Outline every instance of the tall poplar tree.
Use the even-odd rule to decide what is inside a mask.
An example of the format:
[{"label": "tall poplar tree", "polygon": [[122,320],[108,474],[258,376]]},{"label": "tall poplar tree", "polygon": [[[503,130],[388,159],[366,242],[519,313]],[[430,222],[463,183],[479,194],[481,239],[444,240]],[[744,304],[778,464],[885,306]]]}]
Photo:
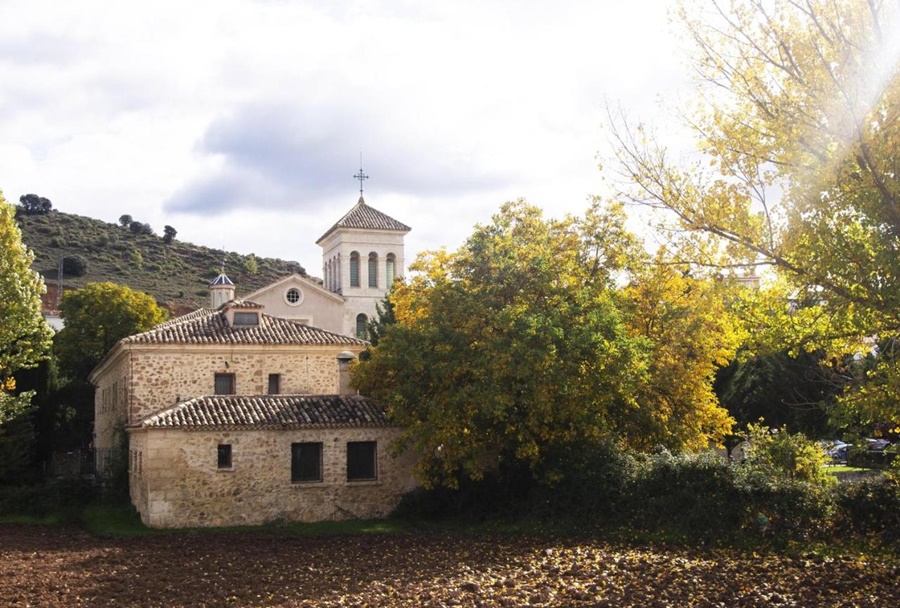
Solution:
[{"label": "tall poplar tree", "polygon": [[778,294],[760,294],[757,338],[769,335],[781,342],[773,345],[809,350],[822,347],[837,353],[871,349],[866,338],[891,339],[878,354],[878,364],[845,399],[864,420],[891,418],[900,423],[900,372],[892,339],[900,332],[900,3],[876,0],[704,0],[682,8],[678,15],[694,50],[692,65],[697,75],[697,102],[685,112],[702,158],[689,166],[672,157],[649,129],[618,117],[614,126],[618,170],[634,185],[624,192],[630,199],[662,211],[660,229],[669,236],[685,262],[713,266],[768,264],[782,280]]}]

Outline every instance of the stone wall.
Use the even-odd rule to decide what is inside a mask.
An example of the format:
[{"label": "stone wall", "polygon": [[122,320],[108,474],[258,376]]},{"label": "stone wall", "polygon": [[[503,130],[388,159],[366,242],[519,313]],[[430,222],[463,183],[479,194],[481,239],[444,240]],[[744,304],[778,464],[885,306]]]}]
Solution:
[{"label": "stone wall", "polygon": [[[394,428],[204,431],[149,429],[130,430],[132,455],[131,497],[146,525],[158,528],[251,525],[285,521],[312,521],[383,517],[390,513],[403,495],[417,486],[410,470],[415,460],[410,453],[395,459],[389,453],[389,444],[400,432]],[[291,444],[296,442],[322,442],[323,478],[321,482],[291,483]],[[377,441],[377,481],[347,482],[346,477],[346,445],[348,441]],[[220,469],[217,465],[217,449],[220,444],[232,445],[232,468]]]},{"label": "stone wall", "polygon": [[133,395],[127,423],[132,424],[189,398],[214,394],[215,373],[231,373],[235,375],[235,393],[241,395],[259,395],[267,393],[269,374],[280,374],[280,394],[334,394],[338,392],[338,363],[335,356],[344,348],[288,347],[271,346],[266,348],[236,346],[231,348],[219,346],[215,351],[205,351],[183,347],[182,351],[172,348],[148,350],[133,349],[131,388]]},{"label": "stone wall", "polygon": [[128,381],[129,359],[127,354],[115,361],[98,380],[94,395],[95,406],[94,427],[94,446],[99,453],[120,447],[124,438],[124,428],[127,416],[127,408],[130,392],[130,387]]}]

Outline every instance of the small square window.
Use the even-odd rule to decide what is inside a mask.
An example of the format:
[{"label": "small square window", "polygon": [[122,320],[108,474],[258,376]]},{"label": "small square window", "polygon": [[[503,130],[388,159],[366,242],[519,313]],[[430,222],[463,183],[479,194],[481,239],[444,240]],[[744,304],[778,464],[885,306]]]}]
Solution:
[{"label": "small square window", "polygon": [[377,479],[376,454],[376,442],[372,441],[364,442],[347,442],[347,481],[356,481],[373,480]]},{"label": "small square window", "polygon": [[234,312],[233,323],[236,326],[259,326],[259,313],[255,312]]},{"label": "small square window", "polygon": [[221,469],[228,469],[232,468],[232,446],[229,444],[219,444],[217,452],[217,466]]},{"label": "small square window", "polygon": [[279,374],[269,374],[268,379],[268,394],[280,394],[281,390],[280,389],[281,381],[280,383],[281,375]]},{"label": "small square window", "polygon": [[217,395],[226,395],[235,394],[235,375],[232,373],[216,373],[215,378],[214,393]]},{"label": "small square window", "polygon": [[306,442],[304,443],[294,443],[290,446],[292,451],[291,458],[291,478],[292,482],[321,482],[323,478],[322,473],[322,442]]}]

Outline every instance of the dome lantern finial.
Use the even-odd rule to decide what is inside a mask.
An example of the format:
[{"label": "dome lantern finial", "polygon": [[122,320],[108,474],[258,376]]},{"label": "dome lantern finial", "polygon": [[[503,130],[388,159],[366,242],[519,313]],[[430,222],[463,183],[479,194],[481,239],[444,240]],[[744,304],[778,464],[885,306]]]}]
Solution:
[{"label": "dome lantern finial", "polygon": [[353,176],[355,179],[359,180],[360,184],[360,202],[363,202],[363,181],[370,177],[364,173],[362,166],[362,154],[360,151],[360,169],[358,173]]}]

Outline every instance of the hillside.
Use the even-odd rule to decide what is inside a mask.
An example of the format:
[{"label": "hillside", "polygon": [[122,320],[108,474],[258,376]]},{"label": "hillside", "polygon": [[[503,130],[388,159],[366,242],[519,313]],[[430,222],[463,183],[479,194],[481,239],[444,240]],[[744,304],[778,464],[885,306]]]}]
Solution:
[{"label": "hillside", "polygon": [[224,260],[226,273],[239,287],[238,293],[249,293],[291,273],[307,274],[298,262],[246,255],[198,246],[175,239],[167,245],[161,236],[136,234],[126,227],[86,217],[53,210],[47,214],[35,215],[17,214],[17,220],[22,231],[23,241],[35,254],[34,269],[42,274],[50,292],[49,305],[53,307],[59,260],[79,256],[84,260],[84,273],[79,275],[76,267],[63,274],[64,289],[80,287],[87,282],[111,281],[151,294],[162,305],[177,315],[209,304],[207,284],[221,271]]}]

